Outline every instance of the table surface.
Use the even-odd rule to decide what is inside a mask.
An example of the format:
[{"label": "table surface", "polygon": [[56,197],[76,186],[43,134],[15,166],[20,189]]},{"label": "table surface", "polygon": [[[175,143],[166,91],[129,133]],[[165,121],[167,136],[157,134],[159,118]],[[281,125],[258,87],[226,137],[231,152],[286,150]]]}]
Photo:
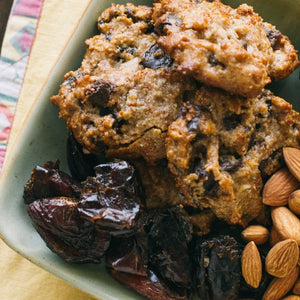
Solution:
[{"label": "table surface", "polygon": [[[6,160],[9,155],[10,150],[13,146],[18,133],[24,121],[29,110],[47,79],[50,72],[77,24],[80,18],[86,9],[91,0],[44,0],[41,16],[38,25],[33,46],[30,55],[22,88],[18,100],[13,124],[10,135],[6,153]],[[31,300],[70,299],[74,300],[81,299],[90,300],[96,299],[82,292],[45,271],[34,265],[10,249],[4,242],[0,240],[0,298],[6,300],[17,299]]]}]

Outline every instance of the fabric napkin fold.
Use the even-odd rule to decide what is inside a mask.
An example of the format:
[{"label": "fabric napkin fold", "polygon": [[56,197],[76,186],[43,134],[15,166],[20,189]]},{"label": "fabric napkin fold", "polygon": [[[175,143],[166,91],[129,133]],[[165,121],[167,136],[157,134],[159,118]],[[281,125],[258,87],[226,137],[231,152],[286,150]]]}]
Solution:
[{"label": "fabric napkin fold", "polygon": [[[8,23],[3,43],[3,48],[0,59],[0,173],[5,153],[9,155],[9,149],[16,138],[28,111],[43,85],[63,48],[88,5],[91,0],[15,0]],[[11,249],[0,239],[0,299],[7,300],[78,300],[82,299],[91,300],[95,298],[79,290],[29,262]],[[9,142],[7,146],[8,136]]]}]

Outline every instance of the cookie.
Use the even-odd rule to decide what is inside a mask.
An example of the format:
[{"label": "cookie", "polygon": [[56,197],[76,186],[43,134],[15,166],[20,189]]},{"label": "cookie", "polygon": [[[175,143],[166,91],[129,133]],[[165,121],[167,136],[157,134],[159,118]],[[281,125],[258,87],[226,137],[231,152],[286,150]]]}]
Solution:
[{"label": "cookie", "polygon": [[244,4],[235,9],[218,2],[179,0],[163,0],[155,5],[153,17],[156,29],[161,36],[158,40],[159,46],[179,64],[178,70],[184,74],[189,74],[205,84],[221,88],[231,93],[249,97],[256,96],[273,78],[277,80],[287,77],[299,64],[297,52],[287,37],[282,34],[272,25],[263,21],[261,17],[254,12],[252,7]]},{"label": "cookie", "polygon": [[188,102],[184,103],[178,117],[169,127],[166,145],[167,156],[170,170],[175,176],[176,184],[185,197],[190,206],[202,208],[210,208],[215,215],[229,223],[245,225],[259,214],[263,207],[261,197],[261,191],[263,184],[269,176],[282,166],[282,147],[287,146],[299,148],[300,140],[300,115],[294,111],[289,103],[282,99],[273,95],[270,91],[264,90],[259,96],[245,99],[239,96],[230,94],[215,88],[202,86]]},{"label": "cookie", "polygon": [[185,92],[193,88],[193,81],[184,76],[176,71],[177,67],[173,60],[158,47],[156,42],[158,37],[151,21],[153,8],[145,6],[135,6],[131,4],[125,5],[113,5],[102,13],[98,20],[98,26],[100,34],[86,40],[87,50],[79,70],[68,72],[58,94],[51,98],[52,103],[59,107],[59,116],[64,119],[78,141],[83,147],[84,152],[96,154],[105,151],[108,157],[116,157],[124,159],[134,159],[142,156],[150,163],[165,157],[165,138],[169,124],[175,119],[182,102]]}]

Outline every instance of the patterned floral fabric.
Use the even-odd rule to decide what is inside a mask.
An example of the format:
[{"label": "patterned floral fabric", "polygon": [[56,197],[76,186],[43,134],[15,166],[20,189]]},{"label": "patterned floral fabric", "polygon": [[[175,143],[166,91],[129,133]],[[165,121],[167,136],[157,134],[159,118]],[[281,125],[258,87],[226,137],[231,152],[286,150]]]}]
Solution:
[{"label": "patterned floral fabric", "polygon": [[28,60],[29,55],[33,42],[38,21],[41,11],[43,0],[15,0],[12,8],[3,43],[0,59],[0,170],[1,170],[4,158],[7,143],[12,123],[16,105],[21,88]]}]

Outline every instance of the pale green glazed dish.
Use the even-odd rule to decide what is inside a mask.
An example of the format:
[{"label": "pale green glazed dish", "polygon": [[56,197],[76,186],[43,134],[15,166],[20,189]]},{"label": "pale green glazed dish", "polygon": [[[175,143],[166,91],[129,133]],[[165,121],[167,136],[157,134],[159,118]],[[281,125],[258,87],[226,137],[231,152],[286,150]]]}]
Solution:
[{"label": "pale green glazed dish", "polygon": [[[78,265],[66,263],[48,249],[33,227],[27,213],[22,197],[24,184],[28,179],[31,171],[35,165],[40,164],[48,160],[60,159],[62,169],[67,171],[65,153],[66,131],[64,121],[58,119],[58,110],[50,104],[49,98],[57,92],[64,75],[67,71],[76,69],[79,65],[85,50],[84,40],[96,34],[96,21],[99,14],[113,2],[109,0],[94,0],[86,12],[59,62],[58,62],[40,96],[37,100],[27,119],[26,123],[1,175],[0,188],[0,235],[10,247],[34,263],[80,289],[99,298],[106,299],[143,299],[142,297],[117,282],[108,275],[102,265]],[[231,1],[223,1],[234,6],[244,2],[254,6],[255,11],[259,13],[265,20],[275,25],[283,33],[289,36],[296,48],[300,51],[300,0],[261,0]],[[279,83],[273,84],[272,88],[275,93],[293,104],[294,109],[300,112],[300,89],[299,68],[289,78]],[[130,1],[135,4],[146,4],[151,5],[152,1]],[[114,1],[121,4],[129,1]]]}]

